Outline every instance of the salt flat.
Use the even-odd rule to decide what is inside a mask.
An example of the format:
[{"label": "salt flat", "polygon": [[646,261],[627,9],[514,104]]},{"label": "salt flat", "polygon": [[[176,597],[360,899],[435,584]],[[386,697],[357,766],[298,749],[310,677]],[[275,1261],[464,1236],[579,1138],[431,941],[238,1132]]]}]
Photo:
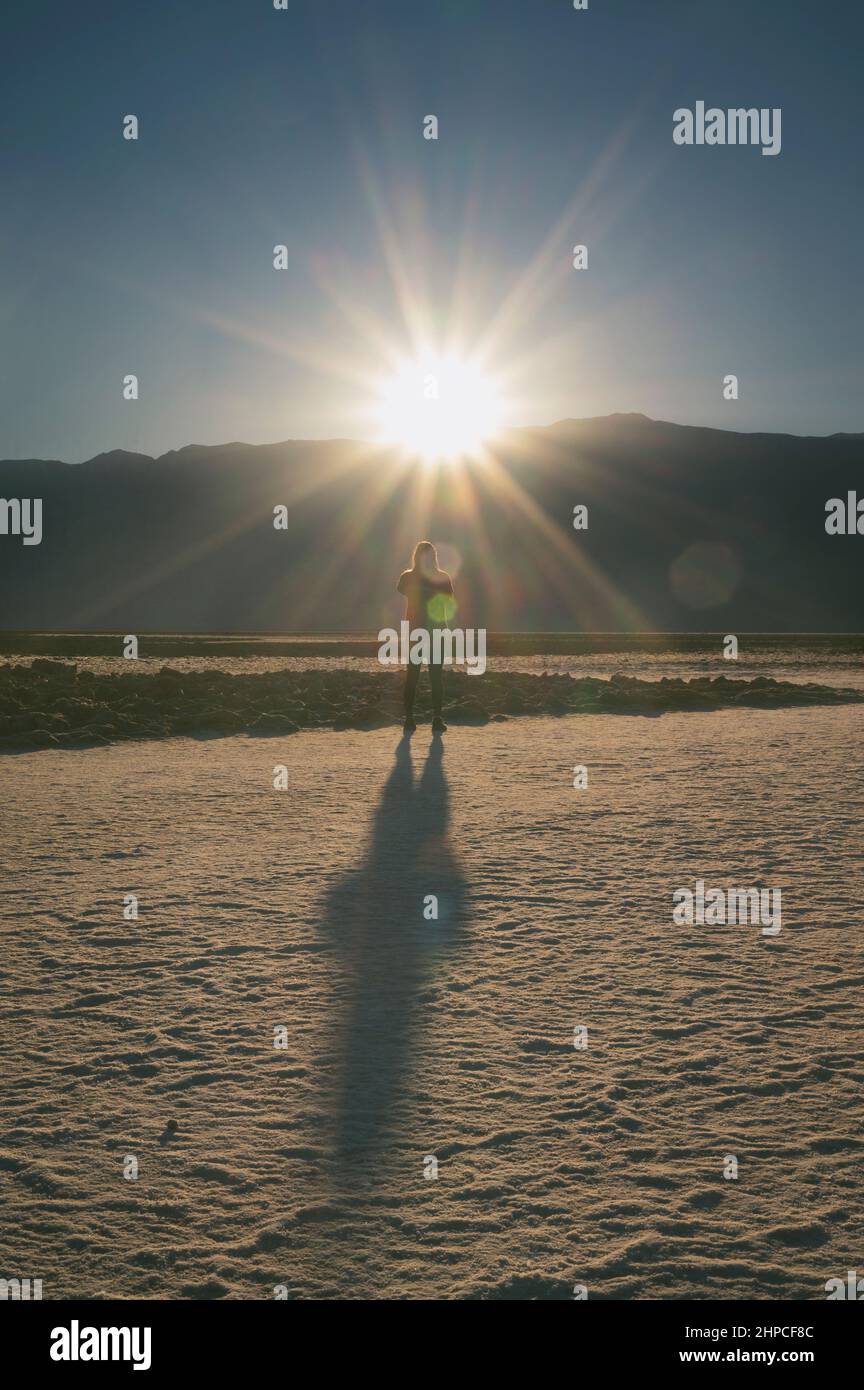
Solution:
[{"label": "salt flat", "polygon": [[[824,1282],[864,1266],[861,1181],[864,945],[861,851],[863,710],[853,707],[537,718],[452,730],[440,744],[423,728],[408,745],[392,730],[306,732],[283,738],[178,739],[3,757],[2,1043],[4,1104],[0,1148],[0,1276],[42,1277],[45,1298],[109,1296],[273,1298],[276,1285],[302,1298],[569,1298],[577,1282],[594,1298],[825,1298]],[[681,926],[672,922],[672,892],[696,881],[783,889],[783,932],[769,940],[751,926]],[[273,790],[273,767],[288,767],[288,790]],[[588,767],[588,789],[573,789],[573,765]],[[126,895],[138,896],[139,919],[123,920]],[[738,1157],[738,1180],[722,1177],[727,1154]],[[428,895],[438,898],[438,920],[423,917]],[[573,1048],[578,1025],[588,1027],[588,1048]]]}]

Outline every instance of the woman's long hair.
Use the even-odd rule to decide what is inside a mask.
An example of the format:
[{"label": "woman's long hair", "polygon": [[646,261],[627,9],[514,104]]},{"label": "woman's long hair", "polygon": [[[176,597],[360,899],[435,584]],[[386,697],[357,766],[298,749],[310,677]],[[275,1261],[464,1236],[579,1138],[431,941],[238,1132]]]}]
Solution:
[{"label": "woman's long hair", "polygon": [[420,567],[429,570],[439,570],[436,548],[429,540],[422,540],[417,543],[414,549],[412,559],[412,568],[415,572]]}]

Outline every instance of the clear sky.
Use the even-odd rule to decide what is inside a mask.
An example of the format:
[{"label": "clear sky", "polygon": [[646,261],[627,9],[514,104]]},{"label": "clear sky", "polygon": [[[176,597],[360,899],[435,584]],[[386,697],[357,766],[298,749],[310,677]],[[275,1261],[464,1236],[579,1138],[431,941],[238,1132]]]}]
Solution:
[{"label": "clear sky", "polygon": [[[367,435],[375,385],[418,340],[483,352],[502,383],[509,423],[538,424],[619,410],[726,428],[816,433],[864,429],[862,399],[862,8],[857,0],[590,0],[588,12],[574,12],[571,0],[290,0],[284,13],[267,0],[6,0],[3,17],[0,411],[0,457],[56,457],[76,461],[115,447],[158,453],[187,444]],[[672,139],[674,109],[696,104],[782,108],[782,152],[774,158],[752,147],[676,147]],[[124,374],[139,376],[140,400],[123,402]],[[722,400],[725,374],[739,375],[740,400]],[[588,244],[589,270],[572,269],[572,246]],[[123,116],[140,119],[138,142],[122,139]],[[288,245],[288,269],[273,269],[273,245]],[[439,140],[423,139],[423,118],[438,116]]]}]

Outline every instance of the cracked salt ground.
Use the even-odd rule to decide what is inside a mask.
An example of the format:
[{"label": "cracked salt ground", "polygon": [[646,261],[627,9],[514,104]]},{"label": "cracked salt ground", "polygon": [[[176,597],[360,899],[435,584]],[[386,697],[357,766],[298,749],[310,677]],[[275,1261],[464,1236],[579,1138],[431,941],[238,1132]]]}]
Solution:
[{"label": "cracked salt ground", "polygon": [[[2,900],[4,1105],[0,1158],[0,1266],[44,1279],[44,1298],[111,1296],[271,1298],[278,1283],[293,1297],[567,1297],[583,1281],[591,1298],[825,1298],[825,1281],[860,1266],[864,944],[860,836],[864,775],[847,750],[860,744],[864,712],[854,707],[674,714],[655,719],[527,717],[504,725],[456,728],[434,747],[424,729],[406,746],[392,730],[140,743],[4,759],[4,847],[16,888]],[[681,926],[672,922],[672,891],[696,880],[782,887],[783,933],[768,941],[748,926]],[[272,790],[273,765],[288,765],[288,791]],[[572,788],[573,764],[588,766],[588,789]],[[123,920],[123,898],[139,897],[139,919]],[[426,894],[439,896],[438,920],[423,919]],[[738,1180],[722,1177],[727,1154],[738,1156]],[[126,1156],[138,1157],[138,1180],[123,1179]],[[588,1048],[572,1047],[576,1026],[588,1026]],[[438,1179],[423,1178],[427,1156],[438,1159]]]}]

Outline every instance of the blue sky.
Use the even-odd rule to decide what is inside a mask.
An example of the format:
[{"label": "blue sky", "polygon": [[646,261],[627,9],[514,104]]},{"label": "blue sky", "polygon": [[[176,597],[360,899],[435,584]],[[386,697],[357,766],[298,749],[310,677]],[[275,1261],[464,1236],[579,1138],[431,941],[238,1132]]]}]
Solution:
[{"label": "blue sky", "polygon": [[[1,23],[7,63],[0,103],[3,210],[1,226],[0,456],[81,459],[116,446],[156,454],[185,444],[369,435],[375,381],[412,348],[411,324],[421,318],[430,342],[485,346],[513,425],[630,410],[687,423],[816,434],[862,429],[861,125],[864,106],[858,69],[864,28],[859,5],[788,0],[593,0],[583,14],[567,0],[293,0],[283,13],[268,0],[115,0],[77,5],[11,0]],[[774,159],[753,148],[681,148],[672,143],[672,111],[702,99],[712,106],[782,107],[782,153]],[[572,270],[571,247],[588,244],[589,271]],[[139,376],[140,400],[122,401],[124,374]],[[722,400],[726,373],[740,377],[740,400]],[[139,117],[140,140],[122,140],[122,117]],[[439,141],[422,139],[423,117],[439,117]],[[272,247],[287,244],[289,269],[273,270]]]}]

